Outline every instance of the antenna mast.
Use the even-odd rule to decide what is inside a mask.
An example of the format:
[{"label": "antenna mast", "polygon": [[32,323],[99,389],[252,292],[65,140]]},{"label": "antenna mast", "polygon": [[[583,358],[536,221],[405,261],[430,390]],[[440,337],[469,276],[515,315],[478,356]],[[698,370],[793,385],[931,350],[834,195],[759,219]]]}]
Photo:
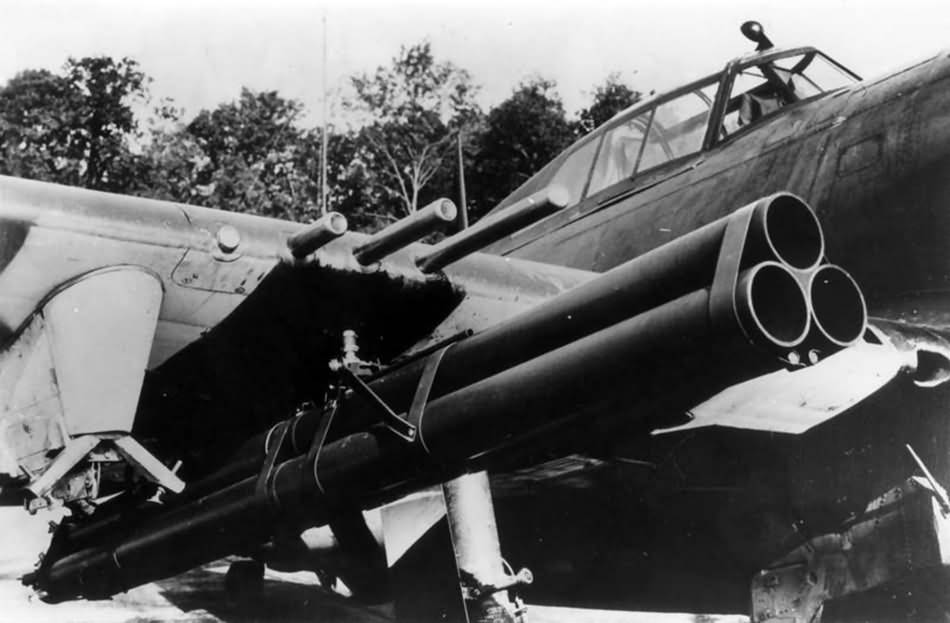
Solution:
[{"label": "antenna mast", "polygon": [[464,231],[468,226],[468,215],[466,191],[462,137],[461,128],[457,135],[457,156],[458,172],[459,194],[459,229]]},{"label": "antenna mast", "polygon": [[327,178],[328,122],[327,87],[327,29],[326,10],[324,9],[322,17],[323,46],[322,65],[322,103],[323,125],[321,133],[321,152],[320,156],[321,164],[321,200],[320,205],[322,214],[328,214],[328,182]]}]

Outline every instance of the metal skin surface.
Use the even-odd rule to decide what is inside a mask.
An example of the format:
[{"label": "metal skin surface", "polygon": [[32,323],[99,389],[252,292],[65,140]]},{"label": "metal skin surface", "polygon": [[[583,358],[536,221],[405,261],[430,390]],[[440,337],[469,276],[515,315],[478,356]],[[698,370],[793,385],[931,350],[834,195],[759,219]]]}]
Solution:
[{"label": "metal skin surface", "polygon": [[943,207],[950,192],[945,174],[950,156],[950,117],[945,106],[950,84],[950,55],[942,53],[925,62],[877,80],[866,81],[817,99],[794,104],[752,131],[738,134],[665,171],[662,166],[645,180],[634,178],[616,190],[617,200],[598,196],[521,232],[491,248],[499,253],[593,270],[605,270],[716,219],[760,196],[779,191],[793,192],[814,207],[822,223],[835,261],[845,265],[866,292],[871,313],[936,326],[950,325],[940,301],[949,290],[950,273],[943,243],[950,228],[950,216]]},{"label": "metal skin surface", "polygon": [[[422,252],[426,245],[413,245],[379,268],[362,269],[354,259],[352,251],[372,240],[363,234],[348,234],[338,241],[320,240],[322,248],[310,258],[295,259],[285,250],[288,239],[308,232],[309,227],[291,222],[132,197],[127,197],[0,176],[0,238],[3,242],[0,280],[0,319],[8,338],[24,323],[44,299],[60,285],[96,269],[118,265],[145,265],[160,277],[166,293],[149,367],[156,367],[228,316],[280,263],[325,266],[359,275],[383,274],[404,279],[408,286],[422,287],[448,281],[472,298],[525,298],[535,302],[585,280],[584,272],[530,263],[514,264],[485,256],[472,257],[444,275],[426,277],[412,265],[412,257]],[[236,229],[240,239],[232,251],[222,247],[217,233],[224,227]]]},{"label": "metal skin surface", "polygon": [[[914,444],[941,483],[950,483],[950,426],[945,416],[950,402],[946,385],[902,375],[859,405],[798,437],[727,429],[697,430],[640,440],[622,440],[590,450],[594,455],[614,462],[575,472],[572,484],[545,486],[541,479],[528,498],[515,494],[501,509],[500,527],[505,553],[549,580],[531,588],[535,600],[600,607],[746,612],[749,577],[810,535],[833,531],[876,496],[904,481],[915,469],[903,450],[904,441]],[[849,269],[866,296],[872,324],[882,323],[905,335],[928,334],[928,338],[908,348],[914,366],[924,371],[928,348],[938,353],[950,324],[950,263],[946,242],[950,229],[950,187],[946,173],[950,165],[950,56],[945,52],[903,70],[788,109],[749,132],[698,153],[691,162],[647,180],[631,180],[622,199],[574,207],[494,247],[500,253],[598,270],[605,269],[721,216],[761,192],[789,190],[813,204],[824,227],[829,256]],[[557,540],[561,551],[549,556],[525,544]],[[539,523],[554,514],[561,533]],[[933,358],[941,368],[945,350]],[[578,582],[579,575],[598,579]]]},{"label": "metal skin surface", "polygon": [[135,424],[135,434],[163,455],[183,458],[183,474],[192,475],[213,468],[241,442],[325,388],[326,361],[335,355],[342,330],[359,330],[366,358],[389,358],[412,347],[417,341],[451,336],[462,330],[482,328],[592,277],[588,272],[476,254],[439,275],[423,276],[412,261],[427,245],[410,245],[374,267],[362,267],[353,256],[354,249],[368,241],[366,234],[345,234],[303,258],[292,257],[288,240],[313,231],[306,226],[277,220],[64,187],[12,178],[0,178],[0,234],[5,264],[0,275],[0,322],[8,348],[50,296],[64,286],[97,270],[120,266],[144,267],[159,279],[164,294],[148,357],[147,372]]},{"label": "metal skin surface", "polygon": [[[0,179],[0,265],[0,319],[13,335],[56,284],[131,255],[160,274],[166,293],[135,430],[165,459],[183,457],[185,474],[201,478],[222,468],[242,442],[284,418],[331,381],[324,362],[338,355],[341,330],[357,330],[367,355],[389,361],[470,328],[480,332],[528,309],[543,315],[545,300],[697,230],[772,192],[792,191],[817,207],[830,255],[862,283],[872,315],[934,332],[925,342],[934,354],[942,331],[950,330],[947,250],[950,148],[950,59],[944,53],[904,71],[798,103],[721,143],[710,125],[703,150],[557,213],[489,247],[506,258],[477,253],[428,276],[415,266],[431,247],[413,244],[390,255],[377,267],[362,267],[352,254],[367,238],[348,233],[300,261],[287,252],[286,242],[302,225]],[[908,476],[913,468],[894,447],[910,441],[941,482],[950,482],[950,425],[943,416],[950,401],[945,385],[926,390],[901,375],[873,398],[797,437],[730,429],[696,430],[649,436],[659,420],[675,420],[707,396],[767,369],[741,339],[738,354],[711,332],[708,311],[715,294],[702,283],[631,318],[597,327],[545,350],[435,393],[419,423],[421,443],[405,447],[380,427],[338,435],[318,454],[283,455],[267,488],[242,466],[178,507],[114,514],[109,506],[84,535],[74,526],[61,529],[65,549],[52,551],[38,579],[57,598],[109,594],[125,585],[176,572],[266,538],[274,521],[303,526],[328,522],[339,504],[371,507],[468,469],[514,470],[574,451],[590,457],[590,469],[577,470],[570,481],[545,475],[496,505],[503,552],[538,571],[532,600],[576,605],[737,612],[747,609],[749,577],[812,534],[833,531],[847,515]],[[811,333],[788,342],[825,348],[852,335],[823,324],[827,340]],[[912,368],[922,348],[908,344]]]}]

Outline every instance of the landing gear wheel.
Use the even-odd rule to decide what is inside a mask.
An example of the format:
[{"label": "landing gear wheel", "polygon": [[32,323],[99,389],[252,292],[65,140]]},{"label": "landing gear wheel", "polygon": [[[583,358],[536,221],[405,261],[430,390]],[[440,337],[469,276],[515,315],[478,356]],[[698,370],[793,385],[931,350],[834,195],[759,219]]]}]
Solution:
[{"label": "landing gear wheel", "polygon": [[265,566],[262,562],[250,561],[236,561],[231,564],[225,576],[225,589],[228,596],[231,600],[239,602],[251,599],[260,594],[263,584]]}]

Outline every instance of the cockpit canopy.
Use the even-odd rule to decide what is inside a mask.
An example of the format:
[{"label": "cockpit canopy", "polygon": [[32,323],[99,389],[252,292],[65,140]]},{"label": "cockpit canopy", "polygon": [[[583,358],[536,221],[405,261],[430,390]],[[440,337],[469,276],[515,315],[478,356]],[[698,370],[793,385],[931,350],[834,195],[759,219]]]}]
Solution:
[{"label": "cockpit canopy", "polygon": [[790,107],[848,86],[861,78],[814,48],[804,47],[784,50],[770,49],[733,60],[720,72],[634,105],[578,141],[508,197],[499,207],[503,207],[548,185],[559,184],[568,190],[572,205],[621,181],[666,169],[666,164],[683,160],[727,142]]}]

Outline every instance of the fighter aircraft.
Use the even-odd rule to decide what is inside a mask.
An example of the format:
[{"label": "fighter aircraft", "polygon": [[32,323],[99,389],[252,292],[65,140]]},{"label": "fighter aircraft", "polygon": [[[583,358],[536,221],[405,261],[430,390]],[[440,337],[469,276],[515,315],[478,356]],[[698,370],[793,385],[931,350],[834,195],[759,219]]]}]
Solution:
[{"label": "fighter aircraft", "polygon": [[[102,598],[231,554],[248,557],[228,574],[231,586],[248,591],[265,565],[312,570],[364,601],[394,600],[399,620],[511,621],[525,616],[508,592],[579,605],[732,612],[750,611],[756,621],[812,621],[852,599],[943,578],[950,506],[940,483],[950,475],[941,410],[950,363],[947,339],[944,162],[950,154],[945,92],[950,63],[944,53],[880,79],[865,81],[815,48],[776,49],[755,22],[742,30],[758,47],[715,73],[637,104],[571,146],[480,222],[433,245],[417,241],[456,218],[455,204],[441,199],[373,236],[347,231],[345,217],[332,213],[308,225],[7,178],[0,179],[0,314],[6,346],[0,352],[0,468],[4,497],[33,511],[59,504],[70,508],[35,572],[23,579],[49,601]],[[500,552],[536,571],[512,573]]]}]

